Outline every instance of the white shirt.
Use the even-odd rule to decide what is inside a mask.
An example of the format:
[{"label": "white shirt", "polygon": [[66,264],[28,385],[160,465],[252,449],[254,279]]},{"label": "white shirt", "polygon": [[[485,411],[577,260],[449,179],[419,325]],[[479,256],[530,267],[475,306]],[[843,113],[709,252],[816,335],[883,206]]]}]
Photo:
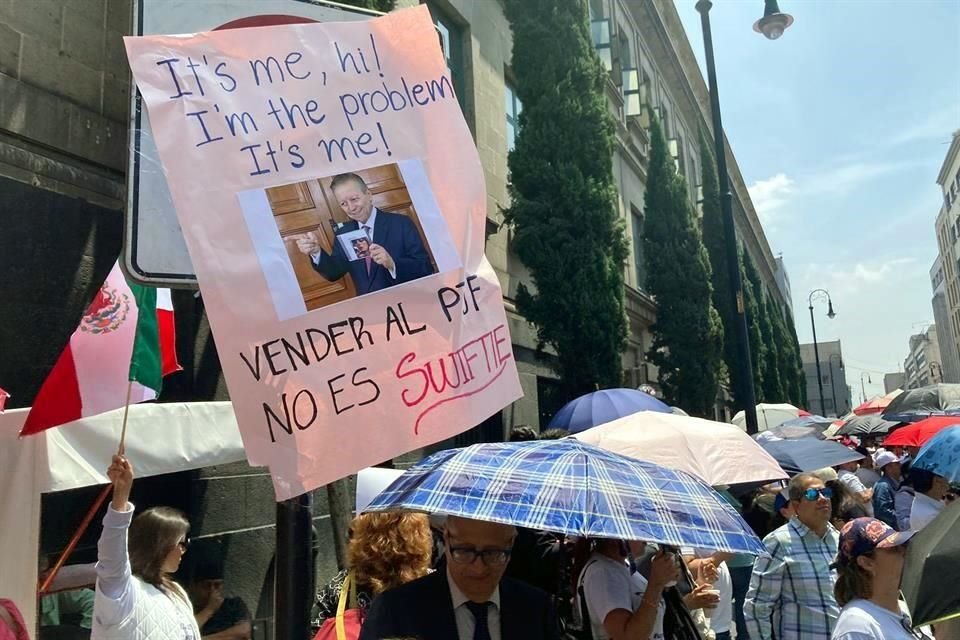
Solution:
[{"label": "white shirt", "polygon": [[[595,552],[588,562],[578,583],[583,586],[593,636],[594,640],[611,640],[602,623],[609,613],[619,608],[633,613],[639,608],[648,584],[646,579],[638,573],[631,574],[627,564]],[[656,620],[649,640],[664,640],[663,621],[665,607],[662,597],[658,603]]]},{"label": "white shirt", "polygon": [[943,508],[944,504],[942,501],[936,500],[922,493],[916,493],[911,509],[910,518],[910,530],[919,531],[933,521]]},{"label": "white shirt", "polygon": [[860,467],[855,474],[857,478],[861,481],[866,488],[873,488],[876,483],[881,477],[875,470],[864,467]]},{"label": "white shirt", "polygon": [[[470,600],[457,586],[448,571],[447,580],[450,590],[455,617],[459,640],[473,640],[476,622],[472,613],[466,605]],[[498,586],[490,596],[488,610],[488,627],[491,640],[501,640],[500,611],[500,595]]]},{"label": "white shirt", "polygon": [[909,624],[909,618],[905,613],[900,615],[864,599],[855,599],[847,604],[842,610],[830,640],[914,640],[914,636],[904,627],[904,623]]},{"label": "white shirt", "polygon": [[703,609],[704,613],[709,621],[710,628],[717,633],[729,631],[732,623],[733,613],[733,588],[729,570],[725,561],[717,567],[718,576],[712,587],[719,591],[719,604],[713,609]]}]

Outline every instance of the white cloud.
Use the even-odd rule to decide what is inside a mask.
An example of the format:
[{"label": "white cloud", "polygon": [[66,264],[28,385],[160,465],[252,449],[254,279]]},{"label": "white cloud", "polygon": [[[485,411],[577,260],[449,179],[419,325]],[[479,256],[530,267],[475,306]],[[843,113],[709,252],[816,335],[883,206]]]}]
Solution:
[{"label": "white cloud", "polygon": [[762,224],[766,227],[775,226],[777,215],[788,202],[788,197],[793,191],[794,181],[782,172],[766,180],[759,180],[748,187],[749,194]]}]

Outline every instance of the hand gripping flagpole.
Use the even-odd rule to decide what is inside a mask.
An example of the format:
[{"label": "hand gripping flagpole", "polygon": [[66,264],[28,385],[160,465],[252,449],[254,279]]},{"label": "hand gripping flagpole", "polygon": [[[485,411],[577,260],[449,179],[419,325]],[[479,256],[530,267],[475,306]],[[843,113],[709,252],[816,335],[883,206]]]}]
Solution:
[{"label": "hand gripping flagpole", "polygon": [[[75,549],[80,539],[86,531],[97,512],[110,494],[112,489],[112,484],[108,483],[102,490],[83,518],[76,532],[75,532],[52,568],[43,580],[38,590],[38,595],[42,597],[49,592],[52,583],[58,573]],[[118,455],[123,455],[125,450],[125,437],[133,382],[129,380],[124,411],[121,434],[118,450]]]}]

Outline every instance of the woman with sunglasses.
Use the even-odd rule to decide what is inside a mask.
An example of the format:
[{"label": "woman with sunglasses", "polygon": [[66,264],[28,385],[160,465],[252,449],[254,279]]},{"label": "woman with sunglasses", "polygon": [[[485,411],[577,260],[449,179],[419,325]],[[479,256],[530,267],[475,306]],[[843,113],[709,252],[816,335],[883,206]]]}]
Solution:
[{"label": "woman with sunglasses", "polygon": [[200,640],[200,635],[188,595],[170,576],[177,571],[187,547],[189,524],[183,513],[168,507],[151,508],[133,519],[134,505],[128,501],[134,475],[132,465],[123,456],[115,455],[106,473],[113,486],[113,496],[103,521],[103,530],[98,545],[97,577],[93,624],[91,637],[106,640]]},{"label": "woman with sunglasses", "polygon": [[837,558],[834,564],[838,574],[835,590],[836,601],[843,607],[831,640],[908,640],[927,637],[918,631],[913,631],[909,618],[900,608],[899,589],[905,554],[905,545],[915,532],[898,532],[879,520],[872,518],[858,518],[847,523],[842,530]]}]

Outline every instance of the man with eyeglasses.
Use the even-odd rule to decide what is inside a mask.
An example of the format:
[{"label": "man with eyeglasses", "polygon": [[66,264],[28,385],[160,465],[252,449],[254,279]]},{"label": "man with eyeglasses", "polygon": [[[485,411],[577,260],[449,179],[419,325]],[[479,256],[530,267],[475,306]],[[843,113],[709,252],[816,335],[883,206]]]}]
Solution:
[{"label": "man with eyeglasses", "polygon": [[503,576],[510,558],[516,534],[514,526],[452,517],[447,518],[444,533],[444,566],[436,572],[381,594],[371,603],[362,627],[360,640],[378,640],[396,637],[415,637],[421,640],[559,640],[558,619],[550,598],[543,591]]},{"label": "man with eyeglasses", "polygon": [[769,534],[763,542],[767,552],[756,559],[744,608],[744,613],[751,640],[829,640],[840,611],[834,596],[835,571],[830,568],[838,549],[839,533],[830,523],[832,491],[818,478],[810,474],[800,474],[791,479],[788,487],[790,502],[795,511],[794,517],[786,524]]}]

